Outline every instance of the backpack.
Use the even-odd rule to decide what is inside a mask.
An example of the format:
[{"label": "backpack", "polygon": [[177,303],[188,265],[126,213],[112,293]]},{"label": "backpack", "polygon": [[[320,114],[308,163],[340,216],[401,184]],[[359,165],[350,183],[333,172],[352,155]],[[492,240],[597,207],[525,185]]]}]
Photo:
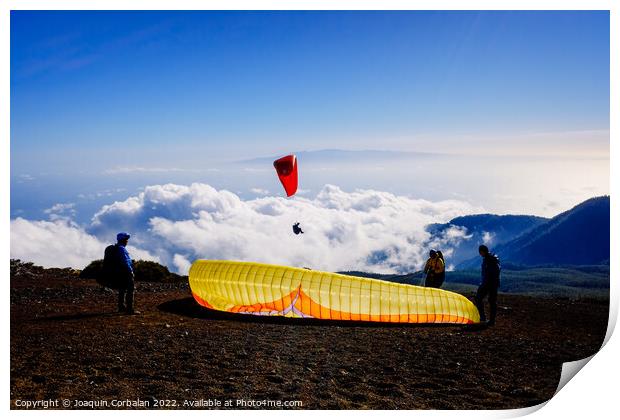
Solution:
[{"label": "backpack", "polygon": [[488,276],[487,280],[497,284],[499,286],[500,282],[501,266],[500,260],[498,256],[493,254],[489,254],[485,260],[486,270],[486,275]]},{"label": "backpack", "polygon": [[118,267],[119,265],[119,251],[117,245],[109,245],[105,250],[102,268],[97,279],[97,282],[104,287],[118,290],[119,288],[121,279]]}]

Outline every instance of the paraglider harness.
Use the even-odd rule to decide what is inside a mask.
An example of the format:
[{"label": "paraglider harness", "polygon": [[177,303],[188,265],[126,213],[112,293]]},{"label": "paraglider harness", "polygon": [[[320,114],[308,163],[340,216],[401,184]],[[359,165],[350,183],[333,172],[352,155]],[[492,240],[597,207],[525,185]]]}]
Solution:
[{"label": "paraglider harness", "polygon": [[121,255],[118,243],[116,244],[107,246],[104,253],[104,258],[102,268],[97,279],[97,282],[104,287],[116,290],[122,289],[125,284],[125,278],[127,274],[123,270],[121,262]]}]

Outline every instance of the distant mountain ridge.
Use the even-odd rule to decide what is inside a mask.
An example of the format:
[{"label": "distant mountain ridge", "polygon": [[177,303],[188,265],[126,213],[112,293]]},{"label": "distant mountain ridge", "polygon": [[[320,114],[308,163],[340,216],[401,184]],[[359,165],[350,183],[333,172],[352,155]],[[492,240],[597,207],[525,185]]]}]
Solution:
[{"label": "distant mountain ridge", "polygon": [[512,234],[516,232],[521,232],[530,229],[534,226],[550,220],[544,217],[525,215],[504,215],[482,214],[476,215],[460,216],[451,220],[449,223],[455,225],[466,227],[472,230],[480,230],[504,232]]},{"label": "distant mountain ridge", "polygon": [[434,238],[440,238],[448,236],[451,229],[457,229],[466,233],[466,238],[449,244],[453,251],[448,264],[457,265],[478,255],[477,251],[479,244],[486,243],[493,247],[500,244],[508,242],[526,233],[549,220],[542,217],[526,215],[509,215],[477,214],[457,217],[444,224],[433,224],[427,226],[427,230]]},{"label": "distant mountain ridge", "polygon": [[[330,149],[321,149],[323,150],[309,151],[285,152],[286,153],[295,154],[300,162],[309,163],[329,162],[340,161],[375,161],[398,160],[405,160],[419,158],[428,158],[440,156],[446,156],[446,154],[440,153],[415,152],[380,150],[352,150]],[[267,163],[271,164],[273,161],[282,156],[271,156],[267,157],[260,157],[239,161],[236,163],[253,164],[262,164]]]},{"label": "distant mountain ridge", "polygon": [[[608,299],[609,293],[609,266],[539,267],[521,267],[516,269],[507,265],[502,267],[502,278],[500,290],[505,293],[523,294],[534,296],[561,297],[579,298],[583,297]],[[474,269],[448,272],[442,288],[459,293],[469,295],[473,294],[480,283],[479,256],[476,260],[478,266]],[[379,279],[397,283],[421,286],[424,282],[424,273],[418,272],[403,275],[368,273],[356,271],[349,271],[342,274]]]},{"label": "distant mountain ridge", "polygon": [[[610,196],[603,196],[590,199],[565,212],[558,215],[510,241],[499,245],[491,250],[500,256],[501,262],[527,266],[552,265],[584,265],[609,264],[610,256]],[[465,269],[474,267],[479,265],[479,258],[474,258],[458,264],[457,269]]]}]

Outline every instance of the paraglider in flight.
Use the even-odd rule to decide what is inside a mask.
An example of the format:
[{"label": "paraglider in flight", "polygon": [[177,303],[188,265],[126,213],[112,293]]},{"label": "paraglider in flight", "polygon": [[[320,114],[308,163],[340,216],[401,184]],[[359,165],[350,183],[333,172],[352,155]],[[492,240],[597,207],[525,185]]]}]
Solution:
[{"label": "paraglider in flight", "polygon": [[302,234],[304,233],[300,226],[299,227],[300,223],[298,222],[296,222],[293,226],[293,232],[297,235],[301,233]]},{"label": "paraglider in flight", "polygon": [[244,262],[197,260],[192,265],[189,272],[189,283],[192,294],[199,304],[210,309],[236,313],[318,319],[407,323],[446,323],[469,324],[480,322],[479,313],[471,301],[459,294],[439,289],[422,287],[379,280],[291,267]]},{"label": "paraglider in flight", "polygon": [[279,178],[289,198],[296,193],[298,185],[298,178],[297,159],[295,155],[288,155],[278,159],[273,163]]}]

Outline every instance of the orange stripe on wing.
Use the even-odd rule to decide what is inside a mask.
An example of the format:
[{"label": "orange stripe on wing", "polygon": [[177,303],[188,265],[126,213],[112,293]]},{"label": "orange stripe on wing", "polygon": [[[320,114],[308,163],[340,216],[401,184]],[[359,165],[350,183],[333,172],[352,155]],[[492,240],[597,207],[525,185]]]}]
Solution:
[{"label": "orange stripe on wing", "polygon": [[285,309],[290,306],[292,302],[296,295],[299,288],[297,288],[287,295],[279,299],[272,301],[273,302],[258,303],[250,305],[236,305],[227,310],[230,312],[245,312],[256,313],[276,311],[281,312]]},{"label": "orange stripe on wing", "polygon": [[[303,292],[299,287],[287,295],[280,299],[271,302],[263,303],[258,303],[251,305],[236,305],[226,311],[231,312],[255,313],[257,314],[275,311],[281,312],[286,308],[290,306],[299,290],[299,295],[294,306],[301,313],[320,319],[345,320],[380,322],[403,323],[446,323],[473,324],[472,320],[466,317],[447,314],[402,314],[382,315],[358,314],[330,309],[319,304]],[[215,309],[211,304],[196,294],[192,292],[193,297],[200,305],[211,309]]]},{"label": "orange stripe on wing", "polygon": [[192,292],[192,294],[195,300],[202,306],[206,307],[210,309],[214,309],[214,307],[205,300],[200,297],[196,294]]}]

